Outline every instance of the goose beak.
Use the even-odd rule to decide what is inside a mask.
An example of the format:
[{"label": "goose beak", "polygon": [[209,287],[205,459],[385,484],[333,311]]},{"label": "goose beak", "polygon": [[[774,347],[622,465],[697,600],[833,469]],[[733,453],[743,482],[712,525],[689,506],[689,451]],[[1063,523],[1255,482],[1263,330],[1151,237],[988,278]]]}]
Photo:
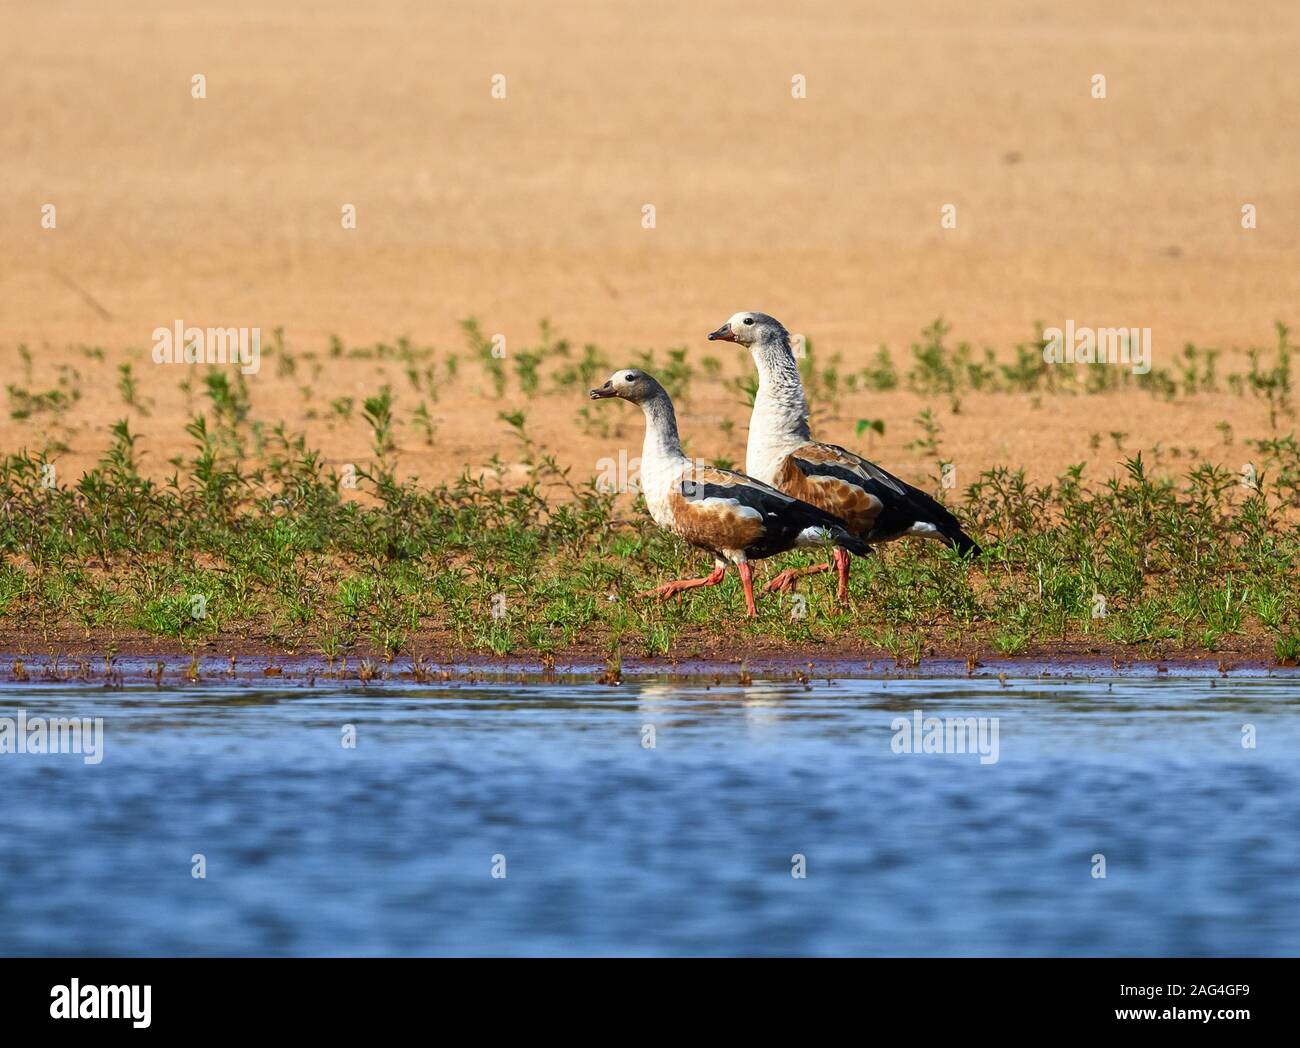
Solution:
[{"label": "goose beak", "polygon": [[732,342],[736,341],[729,322],[722,325],[722,326],[708,335],[709,341],[718,340]]},{"label": "goose beak", "polygon": [[618,396],[613,387],[611,382],[607,381],[604,385],[596,389],[591,389],[589,392],[590,399],[594,400],[614,397]]}]

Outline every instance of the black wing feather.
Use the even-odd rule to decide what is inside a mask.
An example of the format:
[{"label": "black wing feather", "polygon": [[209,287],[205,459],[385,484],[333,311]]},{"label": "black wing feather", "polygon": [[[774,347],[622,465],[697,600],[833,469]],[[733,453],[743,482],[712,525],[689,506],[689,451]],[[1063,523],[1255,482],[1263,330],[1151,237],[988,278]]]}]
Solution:
[{"label": "black wing feather", "polygon": [[949,510],[927,493],[901,480],[875,464],[837,445],[827,444],[825,446],[857,463],[866,474],[868,479],[833,463],[813,463],[796,457],[795,463],[805,474],[830,476],[861,487],[881,501],[883,508],[867,537],[868,541],[885,541],[903,534],[915,523],[931,523],[949,544],[963,553],[981,554],[980,546],[962,530],[959,521]]},{"label": "black wing feather", "polygon": [[844,521],[819,508],[790,496],[751,477],[731,471],[717,470],[737,479],[734,485],[725,485],[685,478],[680,485],[681,494],[689,500],[702,501],[712,498],[731,499],[762,514],[765,530],[765,537],[747,552],[751,557],[763,557],[792,548],[799,535],[807,528],[818,527],[826,529],[838,544],[861,556],[870,554],[870,546],[849,531]]}]

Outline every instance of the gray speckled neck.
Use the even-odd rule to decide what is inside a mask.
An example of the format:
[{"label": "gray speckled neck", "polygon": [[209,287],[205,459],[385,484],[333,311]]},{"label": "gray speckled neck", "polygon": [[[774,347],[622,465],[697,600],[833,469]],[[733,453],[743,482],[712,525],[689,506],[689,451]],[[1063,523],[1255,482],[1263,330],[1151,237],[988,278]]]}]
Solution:
[{"label": "gray speckled neck", "polygon": [[807,420],[808,409],[799,372],[787,337],[782,333],[767,338],[750,348],[759,372],[759,388],[756,396],[751,431],[761,426],[768,438],[810,439],[810,431]]}]

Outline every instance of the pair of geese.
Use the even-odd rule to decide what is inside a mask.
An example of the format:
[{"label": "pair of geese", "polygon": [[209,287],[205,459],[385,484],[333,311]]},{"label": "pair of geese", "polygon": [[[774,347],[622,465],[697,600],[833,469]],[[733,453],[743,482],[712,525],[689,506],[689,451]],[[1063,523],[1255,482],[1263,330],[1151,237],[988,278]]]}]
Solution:
[{"label": "pair of geese", "polygon": [[[671,581],[642,595],[670,598],[687,590],[721,583],[729,564],[735,564],[741,579],[749,618],[756,615],[751,562],[799,547],[830,547],[838,577],[838,600],[846,601],[851,554],[868,556],[872,544],[911,534],[937,539],[965,554],[979,555],[979,546],[963,532],[956,518],[933,498],[845,448],[812,441],[803,386],[786,329],[772,317],[759,312],[740,312],[707,337],[748,347],[758,368],[759,382],[748,437],[746,473],[705,466],[683,455],[672,401],[660,382],[639,369],[620,370],[589,396],[593,399],[620,398],[642,407],[647,426],[641,460],[641,488],[654,522],[690,544],[714,554],[715,570],[707,577]],[[781,571],[764,589],[789,592],[799,577],[831,569],[828,563],[814,567]]]}]

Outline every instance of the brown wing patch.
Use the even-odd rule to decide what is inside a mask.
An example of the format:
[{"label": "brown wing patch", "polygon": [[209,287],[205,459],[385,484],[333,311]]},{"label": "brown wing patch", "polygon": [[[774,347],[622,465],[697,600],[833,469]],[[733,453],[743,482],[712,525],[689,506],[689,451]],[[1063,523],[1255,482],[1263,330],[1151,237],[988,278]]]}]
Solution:
[{"label": "brown wing patch", "polygon": [[835,448],[820,443],[810,443],[800,446],[792,455],[810,463],[839,465],[852,469],[858,469],[858,464],[839,453]]},{"label": "brown wing patch", "polygon": [[864,536],[869,532],[883,507],[881,501],[860,486],[838,477],[805,474],[795,462],[795,457],[804,458],[804,451],[815,449],[820,458],[808,458],[804,461],[851,465],[815,445],[809,445],[784,460],[777,474],[775,486],[785,493],[834,515],[844,521],[853,533]]},{"label": "brown wing patch", "polygon": [[[669,495],[669,509],[673,524],[671,530],[684,540],[694,545],[713,551],[745,549],[764,536],[765,529],[762,519],[752,511],[717,498],[701,500],[690,499],[675,491]],[[720,483],[710,479],[709,483]]]},{"label": "brown wing patch", "polygon": [[705,484],[723,487],[731,487],[744,482],[733,472],[724,470],[714,467],[699,465],[687,470],[683,477],[684,481],[701,485]]}]

